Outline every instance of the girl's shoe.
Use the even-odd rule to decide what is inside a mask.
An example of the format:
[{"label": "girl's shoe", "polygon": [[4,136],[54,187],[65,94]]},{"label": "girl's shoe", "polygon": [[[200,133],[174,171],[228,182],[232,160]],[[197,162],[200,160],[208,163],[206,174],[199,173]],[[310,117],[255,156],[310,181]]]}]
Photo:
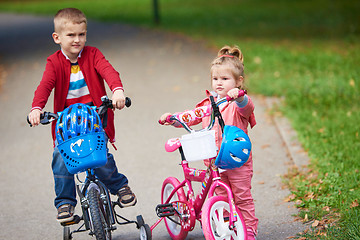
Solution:
[{"label": "girl's shoe", "polygon": [[60,223],[68,222],[73,220],[74,218],[74,206],[73,206],[69,204],[64,204],[60,206],[59,206],[57,210],[58,212],[57,217],[57,221]]},{"label": "girl's shoe", "polygon": [[125,185],[119,190],[117,194],[119,198],[118,199],[119,206],[122,208],[127,207],[134,206],[137,202],[137,200],[135,194],[133,193],[128,185]]},{"label": "girl's shoe", "polygon": [[247,240],[256,240],[256,236],[252,230],[251,229],[247,229]]}]

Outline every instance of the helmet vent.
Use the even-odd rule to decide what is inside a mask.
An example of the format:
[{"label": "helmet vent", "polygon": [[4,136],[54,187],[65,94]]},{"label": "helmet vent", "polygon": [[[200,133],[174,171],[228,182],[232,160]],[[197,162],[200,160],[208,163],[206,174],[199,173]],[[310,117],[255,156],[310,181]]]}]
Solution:
[{"label": "helmet vent", "polygon": [[59,128],[59,133],[62,139],[62,141],[64,141],[63,130],[62,128]]},{"label": "helmet vent", "polygon": [[246,141],[244,138],[240,137],[236,138],[235,137],[234,141]]},{"label": "helmet vent", "polygon": [[71,105],[68,109],[67,115],[68,114],[70,114],[72,109]]},{"label": "helmet vent", "polygon": [[70,128],[70,124],[71,120],[70,117],[67,121],[67,126],[66,127],[68,131]]}]

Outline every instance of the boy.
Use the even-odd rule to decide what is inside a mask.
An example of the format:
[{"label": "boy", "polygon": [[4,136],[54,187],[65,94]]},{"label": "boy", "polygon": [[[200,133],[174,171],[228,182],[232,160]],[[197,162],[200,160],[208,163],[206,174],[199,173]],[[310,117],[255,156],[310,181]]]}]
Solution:
[{"label": "boy", "polygon": [[[52,36],[55,43],[60,45],[61,49],[48,57],[46,67],[41,81],[35,92],[31,111],[29,114],[29,120],[33,126],[37,126],[40,122],[40,116],[51,92],[54,88],[54,112],[59,112],[64,110],[68,106],[75,103],[81,103],[98,106],[101,105],[101,97],[106,95],[104,80],[106,81],[113,93],[112,100],[115,109],[122,109],[125,104],[125,98],[122,83],[120,79],[119,74],[105,58],[101,52],[95,47],[85,46],[87,30],[87,20],[84,14],[80,10],[73,8],[66,8],[59,11],[54,18],[54,32]],[[54,203],[58,211],[57,219],[60,223],[65,222],[72,221],[74,217],[74,208],[77,203],[74,176],[68,172],[58,150],[55,145],[53,156],[52,167],[54,176],[56,197]],[[121,207],[134,206],[137,201],[136,197],[127,184],[128,180],[124,175],[118,172],[112,154],[108,152],[108,161],[106,165],[97,169],[96,174],[100,179],[108,188],[113,195],[117,194],[119,198],[118,201]],[[114,113],[109,109],[107,126],[105,129],[106,134],[111,143],[115,142]],[[55,120],[52,124],[52,136],[56,146],[55,134]]]}]

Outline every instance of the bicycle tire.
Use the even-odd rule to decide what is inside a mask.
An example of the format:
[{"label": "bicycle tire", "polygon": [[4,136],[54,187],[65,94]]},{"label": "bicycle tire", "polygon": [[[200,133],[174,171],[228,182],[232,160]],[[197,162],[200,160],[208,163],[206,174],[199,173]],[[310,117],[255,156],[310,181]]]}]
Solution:
[{"label": "bicycle tire", "polygon": [[94,234],[97,240],[111,240],[111,231],[109,226],[108,218],[105,212],[106,212],[101,202],[98,190],[94,187],[89,189],[88,193],[88,197],[90,213],[91,218],[90,219],[92,227],[93,234]]},{"label": "bicycle tire", "polygon": [[148,224],[143,224],[140,228],[140,240],[152,240],[152,234],[151,229]]},{"label": "bicycle tire", "polygon": [[70,227],[68,226],[64,226],[63,229],[63,240],[68,240],[72,239],[71,233],[70,231]]},{"label": "bicycle tire", "polygon": [[224,219],[224,212],[227,216],[230,212],[230,208],[227,197],[222,196],[213,196],[206,201],[202,209],[202,217],[201,215],[202,223],[202,227],[204,234],[206,240],[231,240],[229,239],[238,240],[243,240],[247,239],[246,227],[240,210],[236,207],[237,214],[240,218],[235,224],[235,229],[231,230],[229,228],[229,222]]},{"label": "bicycle tire", "polygon": [[[189,231],[185,231],[182,226],[174,222],[180,222],[180,217],[176,215],[168,217],[164,218],[165,224],[168,232],[170,236],[173,240],[181,240],[185,239]],[[170,194],[171,194],[172,190],[176,188],[180,183],[178,179],[174,177],[168,177],[168,178],[164,180],[162,187],[161,196],[161,203],[164,203],[167,199]],[[172,198],[169,202],[170,203],[173,201],[186,201],[186,197],[183,188],[180,188]],[[173,219],[174,221],[170,220]]]}]

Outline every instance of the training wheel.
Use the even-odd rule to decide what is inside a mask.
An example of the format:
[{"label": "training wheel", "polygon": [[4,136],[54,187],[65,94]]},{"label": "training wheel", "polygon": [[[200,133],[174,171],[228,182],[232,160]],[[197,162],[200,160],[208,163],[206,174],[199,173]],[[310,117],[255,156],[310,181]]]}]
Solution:
[{"label": "training wheel", "polygon": [[139,228],[145,224],[144,220],[142,216],[143,215],[139,215],[136,217],[137,227],[138,228]]},{"label": "training wheel", "polygon": [[152,240],[152,233],[150,228],[148,224],[145,224],[140,227],[140,240]]},{"label": "training wheel", "polygon": [[70,227],[68,226],[64,226],[63,229],[63,240],[68,240],[72,239],[72,237],[70,231]]}]

